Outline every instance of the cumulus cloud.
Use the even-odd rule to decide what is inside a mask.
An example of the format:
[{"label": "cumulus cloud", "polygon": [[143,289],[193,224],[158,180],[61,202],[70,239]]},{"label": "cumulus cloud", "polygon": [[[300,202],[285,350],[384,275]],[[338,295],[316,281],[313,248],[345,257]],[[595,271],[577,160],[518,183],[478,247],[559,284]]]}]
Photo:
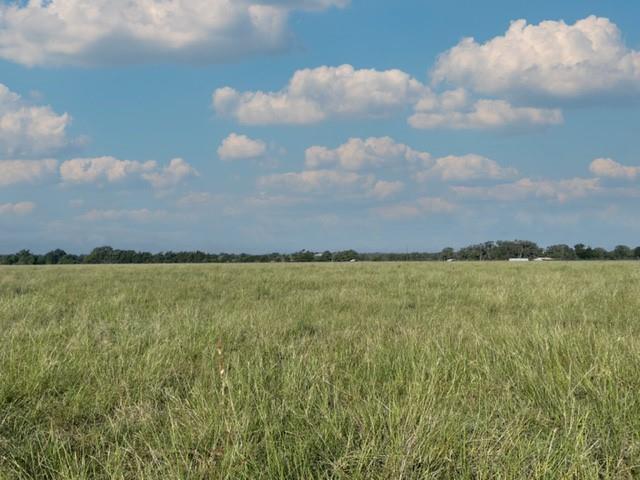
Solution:
[{"label": "cumulus cloud", "polygon": [[[55,113],[50,106],[40,106],[30,105],[19,95],[11,91],[4,85],[0,83],[0,151],[8,156],[30,156],[37,157],[41,155],[49,155],[69,145],[66,133],[67,128],[71,121],[71,117],[66,113],[60,115]],[[0,13],[0,27],[2,23],[2,17]]]},{"label": "cumulus cloud", "polygon": [[56,173],[57,161],[52,159],[46,159],[44,160],[4,160],[0,161],[0,187],[21,183],[33,183],[41,180],[48,176]]},{"label": "cumulus cloud", "polygon": [[400,181],[391,181],[377,180],[370,191],[370,195],[377,198],[382,199],[392,196],[404,189],[404,183]]},{"label": "cumulus cloud", "polygon": [[154,62],[196,62],[213,63],[234,60],[245,56],[282,50],[289,44],[292,37],[288,30],[288,16],[294,10],[321,10],[334,6],[340,7],[348,4],[345,0],[81,0],[29,0],[0,5],[0,57],[28,66],[41,65],[101,65]]},{"label": "cumulus cloud", "polygon": [[274,92],[252,91],[240,92],[229,86],[215,90],[212,97],[214,110],[220,115],[230,116],[245,125],[296,124],[300,125],[317,123],[331,118],[358,117],[376,118],[384,116],[412,105],[415,112],[407,121],[413,128],[426,129],[440,128],[465,129],[533,128],[559,124],[564,120],[561,110],[523,106],[515,106],[503,99],[474,99],[464,88],[437,93],[406,73],[399,70],[378,71],[371,69],[356,70],[351,64],[337,67],[325,66],[297,71],[283,90]]},{"label": "cumulus cloud", "polygon": [[333,170],[307,170],[300,172],[291,172],[260,177],[258,180],[258,186],[265,188],[278,188],[297,191],[305,193],[322,192],[332,189],[370,188],[375,182],[373,176],[369,175],[363,175],[353,172],[348,172]]},{"label": "cumulus cloud", "polygon": [[0,204],[0,216],[9,215],[15,215],[20,216],[29,214],[36,208],[36,204],[32,202],[20,202],[18,203],[10,203]]},{"label": "cumulus cloud", "polygon": [[[434,178],[441,181],[499,180],[515,177],[518,173],[515,168],[502,166],[495,161],[480,155],[472,154],[459,156],[451,155],[435,159],[429,152],[414,149],[389,137],[371,137],[366,139],[352,138],[336,148],[315,145],[305,151],[305,163],[306,171],[268,176],[261,179],[261,186],[277,184],[281,187],[293,188],[299,191],[313,191],[337,185],[348,186],[355,192],[363,193],[370,197],[381,199],[391,196],[403,190],[405,186],[403,182],[398,180],[381,180],[377,178],[377,171],[391,167],[398,171],[404,171],[420,183]],[[409,206],[401,205],[399,210],[407,210]],[[416,209],[415,204],[409,208]]]},{"label": "cumulus cloud", "polygon": [[538,97],[554,99],[574,99],[597,95],[637,95],[640,91],[640,52],[627,48],[618,27],[608,19],[591,16],[569,25],[562,21],[544,21],[537,25],[530,25],[524,20],[513,21],[505,35],[496,37],[480,45],[472,38],[466,38],[453,48],[441,55],[433,71],[434,83],[444,82],[467,87],[484,94],[505,95],[516,97]]},{"label": "cumulus cloud", "polygon": [[340,8],[348,6],[350,4],[350,0],[264,0],[256,2],[257,3],[266,4],[276,6],[284,6],[284,7],[301,9],[313,11],[323,10],[330,7],[336,7]]},{"label": "cumulus cloud", "polygon": [[339,170],[355,172],[367,169],[376,169],[392,166],[402,167],[414,172],[414,178],[421,182],[433,178],[445,181],[486,179],[497,180],[511,178],[517,175],[517,170],[510,167],[503,167],[493,160],[477,154],[471,154],[459,156],[451,155],[439,158],[435,158],[428,152],[416,150],[389,137],[371,137],[366,139],[352,138],[343,144],[334,149],[321,146],[312,146],[305,151],[305,166],[311,170],[331,167]]},{"label": "cumulus cloud", "polygon": [[456,210],[456,205],[442,198],[436,197],[423,197],[411,202],[403,203],[381,207],[374,209],[374,213],[382,217],[389,219],[396,219],[409,218],[437,214],[444,214],[451,213]]},{"label": "cumulus cloud", "polygon": [[510,167],[503,167],[493,160],[476,154],[467,154],[469,155],[458,156],[452,155],[440,158],[435,161],[432,167],[426,170],[418,172],[415,176],[418,181],[425,181],[431,178],[438,178],[445,181],[460,181],[484,179],[491,179],[495,180],[511,178],[517,175],[517,170]]},{"label": "cumulus cloud", "polygon": [[609,158],[600,158],[594,160],[590,165],[590,171],[594,174],[601,177],[620,178],[632,180],[639,176],[640,176],[640,166],[625,166]]},{"label": "cumulus cloud", "polygon": [[71,159],[62,163],[60,167],[60,173],[63,181],[70,183],[91,183],[104,181],[109,182],[115,182],[123,180],[132,175],[141,173],[154,171],[157,167],[157,163],[153,161],[142,162],[126,160],[120,160],[116,158],[108,156],[103,157]]},{"label": "cumulus cloud", "polygon": [[[404,183],[400,181],[377,180],[373,175],[365,175],[354,172],[338,170],[306,170],[301,172],[291,172],[260,177],[258,181],[258,187],[274,190],[289,192],[295,192],[299,194],[339,194],[354,195],[361,198],[369,197],[381,200],[393,196],[404,189]],[[305,199],[284,195],[261,195],[252,199],[258,205],[283,206],[303,202]]]},{"label": "cumulus cloud", "polygon": [[176,185],[188,177],[197,175],[195,169],[182,159],[178,158],[171,160],[168,166],[160,169],[155,161],[149,161],[143,162],[127,160],[122,160],[108,156],[104,157],[86,158],[73,159],[63,162],[60,167],[60,174],[64,183],[98,183],[102,182],[113,183],[136,177],[142,178],[156,188],[167,188]]},{"label": "cumulus cloud", "polygon": [[415,106],[416,113],[409,118],[408,122],[412,127],[420,129],[448,128],[461,130],[466,129],[478,129],[529,128],[541,127],[560,124],[564,121],[562,112],[557,109],[550,109],[527,107],[516,107],[504,100],[481,99],[474,102],[456,103],[450,103],[446,101],[434,101],[430,99],[421,101]]},{"label": "cumulus cloud", "polygon": [[148,181],[154,188],[169,188],[177,185],[187,178],[194,176],[198,176],[198,172],[189,164],[184,160],[180,158],[175,158],[170,161],[169,165],[165,167],[160,171],[156,171],[142,174],[142,178]]},{"label": "cumulus cloud", "polygon": [[560,180],[533,180],[526,177],[515,182],[502,184],[489,187],[461,186],[452,187],[452,190],[461,195],[466,196],[504,201],[511,201],[529,198],[537,198],[555,201],[562,203],[571,199],[582,198],[602,191],[599,179],[576,178]]},{"label": "cumulus cloud", "polygon": [[373,117],[382,116],[416,102],[425,91],[425,85],[400,70],[379,71],[371,69],[356,69],[350,65],[343,65],[338,67],[325,66],[297,71],[284,89],[276,92],[267,92],[257,91],[239,92],[230,87],[218,88],[213,94],[213,107],[218,114],[232,117],[242,124],[258,125],[279,124],[308,124],[320,122],[330,117]]},{"label": "cumulus cloud", "polygon": [[167,211],[151,210],[144,208],[146,209],[122,210],[104,210],[94,209],[78,217],[80,220],[89,221],[117,221],[124,220],[136,222],[147,222],[164,219],[168,217]]},{"label": "cumulus cloud", "polygon": [[245,135],[240,135],[232,132],[228,137],[223,140],[217,151],[219,158],[226,161],[258,158],[264,155],[267,151],[267,147],[264,141],[252,139]]},{"label": "cumulus cloud", "polygon": [[389,197],[403,190],[405,184],[400,181],[379,180],[372,173],[358,173],[362,170],[391,166],[423,165],[429,162],[431,154],[417,151],[388,137],[371,137],[366,139],[352,138],[333,150],[322,146],[312,146],[305,151],[305,170],[301,172],[291,172],[260,177],[258,184],[262,187],[278,188],[305,193],[322,192],[337,190],[380,199]]},{"label": "cumulus cloud", "polygon": [[312,146],[305,151],[305,164],[307,168],[318,168],[336,165],[346,170],[356,171],[369,167],[380,167],[390,165],[399,165],[407,162],[414,163],[428,163],[432,156],[428,153],[415,150],[388,137],[371,137],[366,139],[352,138],[333,150],[323,146]]}]

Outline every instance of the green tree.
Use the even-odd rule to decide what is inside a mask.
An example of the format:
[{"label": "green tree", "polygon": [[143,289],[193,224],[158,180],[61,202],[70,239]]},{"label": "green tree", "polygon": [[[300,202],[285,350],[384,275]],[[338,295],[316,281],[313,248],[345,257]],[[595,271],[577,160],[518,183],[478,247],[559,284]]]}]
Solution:
[{"label": "green tree", "polygon": [[577,259],[575,250],[569,246],[565,244],[561,244],[557,245],[553,245],[546,248],[543,254],[548,257],[560,260],[573,260]]},{"label": "green tree", "polygon": [[315,256],[314,252],[309,251],[305,250],[300,251],[292,254],[291,257],[292,261],[297,262],[312,262],[315,260]]},{"label": "green tree", "polygon": [[63,257],[67,255],[65,251],[60,249],[56,249],[46,253],[43,257],[43,263],[48,264],[46,265],[58,264]]},{"label": "green tree", "polygon": [[112,263],[114,254],[113,248],[109,246],[104,246],[93,249],[91,253],[85,257],[85,263],[95,264],[99,264]]},{"label": "green tree", "polygon": [[16,254],[14,263],[18,265],[32,265],[36,264],[36,257],[28,250],[22,250]]},{"label": "green tree", "polygon": [[634,257],[634,252],[628,246],[624,245],[618,245],[613,250],[611,255],[613,259],[618,260],[623,260],[630,259]]},{"label": "green tree", "polygon": [[591,258],[597,260],[603,260],[607,259],[609,255],[606,249],[599,247],[593,249],[591,254]]},{"label": "green tree", "polygon": [[359,259],[359,255],[356,251],[352,250],[344,250],[346,251],[341,251],[333,253],[333,260],[337,262],[348,262],[352,260],[357,260]]},{"label": "green tree", "polygon": [[455,252],[453,248],[449,247],[447,247],[442,250],[439,255],[440,259],[444,261],[455,258]]},{"label": "green tree", "polygon": [[579,243],[574,246],[574,250],[577,258],[581,260],[586,260],[593,259],[594,257],[593,249],[584,245],[585,244]]}]

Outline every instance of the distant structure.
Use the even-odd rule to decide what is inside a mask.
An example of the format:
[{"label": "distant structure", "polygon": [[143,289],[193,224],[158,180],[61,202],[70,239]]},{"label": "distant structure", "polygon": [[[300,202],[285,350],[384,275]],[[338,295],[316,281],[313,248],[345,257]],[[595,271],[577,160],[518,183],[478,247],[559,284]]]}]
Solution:
[{"label": "distant structure", "polygon": [[554,259],[550,257],[538,257],[533,260],[537,262],[542,262],[553,261]]},{"label": "distant structure", "polygon": [[527,258],[511,258],[507,261],[512,262],[529,262],[529,259]]}]

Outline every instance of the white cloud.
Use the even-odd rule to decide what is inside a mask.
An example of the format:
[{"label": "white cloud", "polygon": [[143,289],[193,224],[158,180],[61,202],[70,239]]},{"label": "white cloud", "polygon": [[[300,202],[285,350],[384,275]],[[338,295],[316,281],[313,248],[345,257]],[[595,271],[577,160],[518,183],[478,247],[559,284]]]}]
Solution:
[{"label": "white cloud", "polygon": [[[451,155],[436,159],[428,152],[415,150],[405,144],[399,143],[389,137],[371,137],[366,139],[352,138],[333,150],[323,146],[312,146],[305,151],[305,166],[310,170],[314,170],[331,167],[350,172],[394,166],[401,167],[414,172],[414,178],[421,182],[434,177],[445,181],[462,180],[489,179],[497,180],[515,177],[518,172],[515,168],[501,166],[495,161],[477,154],[471,154],[460,156]],[[377,191],[381,192],[394,187],[394,193],[402,188],[398,183],[381,181]]]},{"label": "white cloud", "polygon": [[241,94],[231,87],[225,87],[216,90],[213,95],[213,106],[217,114],[232,116],[242,124],[250,125],[287,124],[308,124],[322,121],[327,117],[321,107],[314,102],[304,98],[293,98],[284,93],[247,92]]},{"label": "white cloud", "polygon": [[[24,101],[21,96],[11,91],[4,85],[0,83],[0,152],[10,156],[33,156],[48,155],[65,147],[69,144],[66,134],[66,129],[71,122],[71,117],[67,114],[58,115],[48,106],[34,106]],[[0,15],[0,26],[2,19],[2,15]]]},{"label": "white cloud", "polygon": [[404,188],[404,183],[400,181],[391,181],[377,180],[370,191],[370,195],[381,199],[389,197],[403,190]]},{"label": "white cloud", "polygon": [[156,171],[142,174],[142,178],[148,181],[154,188],[169,188],[177,185],[187,178],[194,176],[198,176],[198,172],[184,160],[180,158],[175,158],[170,161],[169,165],[165,167],[160,171]]},{"label": "white cloud", "polygon": [[264,141],[252,139],[245,135],[239,135],[232,132],[228,137],[223,140],[217,151],[219,158],[226,161],[232,160],[251,159],[263,156],[267,152],[267,147]]},{"label": "white cloud", "polygon": [[135,177],[139,177],[150,183],[154,188],[167,188],[176,185],[188,177],[197,175],[196,170],[181,158],[172,159],[168,166],[160,169],[155,161],[142,162],[127,160],[121,160],[106,155],[106,157],[84,158],[73,159],[63,162],[60,167],[60,172],[62,180],[67,183],[98,183],[103,182],[112,183],[126,180]]},{"label": "white cloud", "polygon": [[419,129],[449,128],[454,129],[491,129],[540,127],[560,124],[564,122],[562,112],[557,109],[547,109],[528,107],[515,107],[505,100],[496,100],[482,99],[470,104],[461,104],[449,105],[445,102],[432,103],[423,101],[419,102],[416,107],[416,113],[409,118],[408,123],[413,127]]},{"label": "white cloud", "polygon": [[460,110],[466,108],[469,104],[471,99],[469,94],[464,88],[456,88],[458,89],[443,91],[445,92],[439,94],[431,90],[427,90],[423,96],[414,107],[414,111],[419,112],[447,111],[447,112]]},{"label": "white cloud", "polygon": [[493,160],[476,154],[467,154],[469,155],[457,156],[451,155],[437,159],[431,168],[417,173],[415,176],[417,181],[425,181],[431,178],[438,178],[445,181],[454,181],[484,179],[504,179],[514,177],[518,173],[516,169],[509,167],[503,167]]},{"label": "white cloud", "polygon": [[381,207],[374,209],[374,213],[382,217],[389,219],[396,219],[409,218],[437,214],[444,214],[451,213],[457,209],[455,205],[444,199],[437,197],[422,197],[413,202],[392,205]]},{"label": "white cloud", "polygon": [[[262,188],[273,189],[309,194],[327,194],[341,192],[341,193],[361,195],[382,199],[392,196],[404,189],[404,183],[400,181],[394,181],[376,180],[373,175],[364,175],[353,172],[337,170],[308,170],[300,172],[291,172],[260,177],[257,185]],[[287,203],[300,203],[303,199],[281,196],[269,196],[269,204],[274,205],[280,200]],[[263,196],[255,198],[266,198]],[[257,203],[266,203],[262,201]]]},{"label": "white cloud", "polygon": [[41,65],[101,65],[150,62],[223,62],[254,54],[273,52],[287,47],[291,39],[287,24],[290,12],[294,10],[322,10],[330,7],[347,5],[345,0],[73,0],[29,0],[10,4],[0,4],[0,57],[28,66]]},{"label": "white cloud", "polygon": [[147,222],[164,219],[168,217],[167,212],[163,211],[150,210],[145,208],[146,209],[128,210],[104,210],[94,209],[78,217],[80,220],[89,221],[115,221],[124,220],[136,222]]},{"label": "white cloud", "polygon": [[260,177],[257,182],[260,187],[273,188],[278,188],[307,193],[316,192],[324,192],[333,188],[343,189],[362,188],[371,187],[375,181],[371,175],[363,175],[353,172],[347,172],[332,170],[307,170],[307,171],[276,174]]},{"label": "white cloud", "polygon": [[630,180],[634,179],[638,176],[640,176],[640,166],[625,166],[609,158],[600,158],[593,161],[590,165],[590,171],[594,174],[601,177],[619,178],[630,179]]},{"label": "white cloud", "polygon": [[510,95],[516,97],[540,97],[560,99],[574,99],[597,95],[637,95],[640,91],[640,52],[627,48],[616,25],[607,19],[590,16],[571,25],[558,21],[545,21],[537,25],[528,25],[524,19],[512,23],[505,35],[496,37],[483,44],[478,44],[473,38],[466,38],[453,48],[441,55],[433,72],[433,79],[436,83],[445,81],[456,85],[465,86],[484,94]]},{"label": "white cloud", "polygon": [[342,145],[335,149],[331,149],[321,146],[312,146],[305,151],[305,164],[307,168],[319,168],[330,165],[337,165],[346,170],[356,171],[368,167],[378,167],[409,162],[414,163],[426,163],[430,161],[431,155],[426,152],[417,151],[388,137],[371,137],[366,139],[352,138]]},{"label": "white cloud", "polygon": [[255,3],[266,4],[276,6],[284,6],[290,8],[295,8],[313,11],[322,10],[331,7],[337,7],[341,8],[350,5],[350,0],[263,0]]},{"label": "white cloud", "polygon": [[[435,159],[428,152],[416,150],[389,137],[372,137],[365,139],[353,138],[334,149],[321,146],[312,146],[305,151],[305,171],[272,175],[260,178],[259,185],[292,189],[304,192],[323,191],[340,186],[344,189],[348,187],[354,192],[381,199],[391,196],[403,190],[405,186],[402,181],[379,180],[371,173],[377,170],[393,167],[413,174],[413,178],[420,182],[433,178],[445,181],[452,181],[486,179],[497,180],[511,178],[517,175],[517,170],[510,167],[503,167],[493,160],[476,154],[457,156],[452,155]],[[408,210],[407,206],[402,204],[401,209]]]},{"label": "white cloud", "polygon": [[44,160],[0,160],[0,187],[21,183],[33,183],[42,179],[48,175],[55,174],[57,165],[57,161],[52,159]]},{"label": "white cloud", "polygon": [[121,160],[108,156],[103,157],[89,158],[79,158],[66,161],[61,164],[60,169],[60,173],[63,181],[70,183],[92,183],[104,181],[111,182],[115,182],[123,180],[132,175],[148,172],[153,172],[157,167],[156,162],[152,161],[142,162],[126,160]]},{"label": "white cloud", "polygon": [[21,202],[17,203],[10,203],[0,204],[0,215],[16,215],[20,216],[29,214],[36,208],[36,204],[32,202]]},{"label": "white cloud", "polygon": [[424,94],[425,88],[423,84],[400,70],[379,71],[371,69],[356,70],[352,65],[343,65],[338,67],[325,66],[297,71],[284,89],[277,92],[239,92],[229,87],[217,89],[213,95],[213,107],[218,114],[231,116],[242,124],[262,125],[273,124],[307,124],[316,123],[331,117],[373,117],[386,115],[390,112],[414,103]]},{"label": "white cloud", "polygon": [[603,191],[600,186],[599,179],[576,178],[560,180],[533,180],[526,177],[515,182],[502,184],[490,187],[455,186],[451,189],[460,195],[504,201],[520,200],[533,197],[560,202],[578,198],[582,198]]}]

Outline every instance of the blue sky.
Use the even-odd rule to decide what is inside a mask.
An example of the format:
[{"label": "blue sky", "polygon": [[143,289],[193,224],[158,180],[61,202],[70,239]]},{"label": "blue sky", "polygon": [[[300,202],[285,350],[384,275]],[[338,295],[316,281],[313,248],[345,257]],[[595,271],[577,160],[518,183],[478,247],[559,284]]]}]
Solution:
[{"label": "blue sky", "polygon": [[543,244],[583,242],[608,247],[621,243],[640,246],[640,156],[638,142],[640,116],[640,3],[617,0],[522,1],[236,0],[55,0],[0,3],[0,252],[26,248],[40,252],[57,247],[80,253],[100,245],[156,251],[186,249],[257,252],[354,248],[363,251],[433,250],[493,239],[527,238]]}]

